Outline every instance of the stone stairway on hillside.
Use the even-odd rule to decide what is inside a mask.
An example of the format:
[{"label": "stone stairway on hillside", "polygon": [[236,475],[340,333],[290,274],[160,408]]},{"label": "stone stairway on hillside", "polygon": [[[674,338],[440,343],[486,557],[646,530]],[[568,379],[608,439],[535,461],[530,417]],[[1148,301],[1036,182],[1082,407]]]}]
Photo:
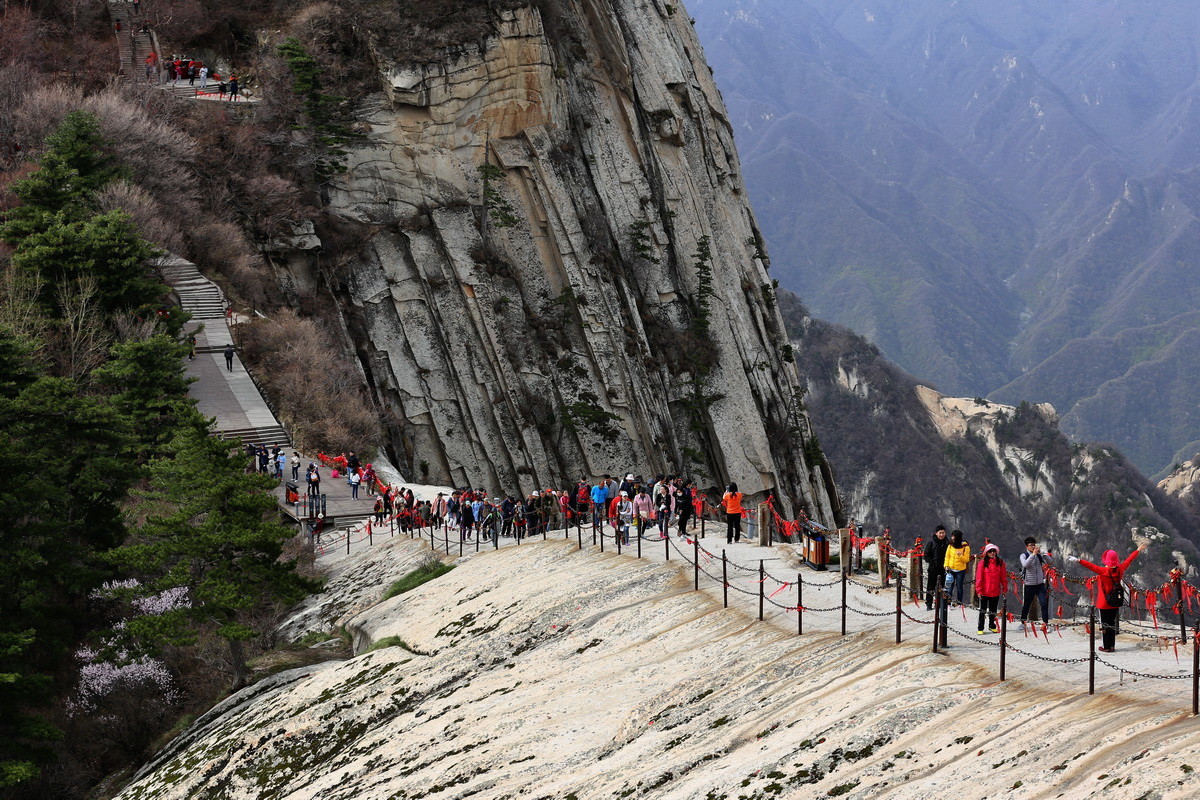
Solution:
[{"label": "stone stairway on hillside", "polygon": [[[206,89],[202,89],[199,77],[192,84],[183,78],[177,83],[167,81],[166,72],[146,74],[145,59],[160,46],[152,31],[141,33],[145,12],[134,13],[134,3],[109,0],[107,7],[117,41],[119,54],[119,78],[128,85],[146,88],[155,88],[179,99],[202,99],[207,100],[228,99],[218,97],[217,81],[210,78]],[[244,86],[238,102],[255,102],[256,98],[246,96],[246,90]],[[172,57],[170,53],[158,52],[160,59]],[[121,31],[115,31],[115,23],[121,21]]]},{"label": "stone stairway on hillside", "polygon": [[227,439],[239,438],[247,444],[290,447],[290,437],[266,402],[253,378],[235,355],[234,371],[226,369],[222,353],[228,345],[235,344],[225,314],[227,303],[220,287],[201,274],[195,264],[176,256],[166,256],[157,265],[165,281],[179,298],[181,307],[193,316],[185,329],[196,337],[196,359],[188,363],[188,375],[196,379],[188,390],[197,400],[200,411],[215,420],[212,434]]}]

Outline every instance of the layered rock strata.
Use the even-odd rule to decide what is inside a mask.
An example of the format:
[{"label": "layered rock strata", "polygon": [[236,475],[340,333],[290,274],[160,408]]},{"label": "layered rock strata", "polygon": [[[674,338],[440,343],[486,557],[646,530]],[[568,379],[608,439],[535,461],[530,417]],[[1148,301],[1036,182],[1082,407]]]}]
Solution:
[{"label": "layered rock strata", "polygon": [[653,0],[579,0],[496,11],[494,35],[429,63],[407,64],[403,53],[375,52],[385,90],[365,101],[361,121],[369,133],[346,156],[347,170],[328,186],[329,207],[349,235],[343,270],[343,316],[391,429],[390,443],[401,467],[415,479],[528,490],[585,476],[626,471],[688,473],[713,486],[735,479],[750,493],[774,488],[819,520],[832,523],[836,501],[831,478],[812,457],[814,446],[755,220],[749,207],[724,106],[682,5]]}]

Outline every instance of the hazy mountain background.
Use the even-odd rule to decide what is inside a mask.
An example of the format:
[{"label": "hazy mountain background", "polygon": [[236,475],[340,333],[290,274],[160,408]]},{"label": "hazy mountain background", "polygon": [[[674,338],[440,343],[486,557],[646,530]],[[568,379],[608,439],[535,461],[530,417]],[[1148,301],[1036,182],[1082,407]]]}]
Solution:
[{"label": "hazy mountain background", "polygon": [[854,328],[905,369],[951,394],[1054,403],[1065,431],[1079,439],[1113,441],[1146,473],[1161,473],[1200,450],[1200,381],[1195,380],[1200,336],[1200,139],[1196,48],[1200,14],[1186,1],[1080,0],[1069,3],[987,3],[926,0],[693,0],[688,4],[733,118],[750,192],[782,285],[799,293],[815,314]]}]

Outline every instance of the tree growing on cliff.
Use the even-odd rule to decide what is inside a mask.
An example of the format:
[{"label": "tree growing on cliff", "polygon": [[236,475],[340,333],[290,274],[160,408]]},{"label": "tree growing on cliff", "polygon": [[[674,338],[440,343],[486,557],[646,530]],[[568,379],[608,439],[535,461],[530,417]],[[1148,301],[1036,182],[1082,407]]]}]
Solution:
[{"label": "tree growing on cliff", "polygon": [[[230,443],[207,436],[203,418],[196,414],[189,423],[182,426],[161,457],[149,462],[149,488],[142,494],[138,511],[144,520],[127,543],[110,553],[109,560],[126,578],[138,581],[133,594],[155,612],[129,618],[123,630],[130,648],[153,652],[167,644],[191,644],[202,630],[210,630],[228,643],[235,689],[247,683],[245,643],[262,633],[260,623],[276,604],[292,605],[318,586],[294,572],[294,563],[281,559],[284,544],[293,534],[277,521],[278,505],[269,490],[274,484],[268,476],[244,472],[245,457],[230,449]],[[164,597],[176,598],[173,602],[153,605]]]}]

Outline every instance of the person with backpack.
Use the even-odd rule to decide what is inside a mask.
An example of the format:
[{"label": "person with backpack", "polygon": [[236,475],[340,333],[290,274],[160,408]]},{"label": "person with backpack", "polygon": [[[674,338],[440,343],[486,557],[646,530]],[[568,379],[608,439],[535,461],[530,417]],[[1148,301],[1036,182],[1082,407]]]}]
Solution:
[{"label": "person with backpack", "polygon": [[946,551],[949,545],[946,527],[939,524],[935,530],[933,537],[926,543],[923,554],[923,560],[926,565],[927,572],[926,593],[926,602],[927,610],[933,610],[934,593],[939,590],[945,580],[945,565]]},{"label": "person with backpack", "polygon": [[1021,629],[1025,630],[1027,620],[1033,601],[1037,600],[1042,613],[1043,623],[1049,625],[1049,599],[1044,566],[1049,563],[1050,553],[1042,553],[1036,539],[1032,536],[1025,539],[1026,550],[1020,554],[1021,575],[1023,583],[1023,603],[1020,617]]},{"label": "person with backpack", "polygon": [[1096,587],[1094,600],[1101,617],[1102,645],[1098,651],[1106,653],[1115,652],[1115,638],[1118,628],[1120,608],[1125,604],[1123,576],[1136,557],[1148,546],[1143,542],[1121,562],[1115,550],[1106,550],[1102,557],[1103,567],[1070,555],[1068,560],[1079,564],[1097,575]]},{"label": "person with backpack", "polygon": [[969,544],[965,542],[963,533],[956,529],[951,534],[951,539],[944,558],[945,578],[945,585],[948,594],[955,595],[955,603],[960,606],[964,604],[965,577],[971,558],[971,549]]},{"label": "person with backpack", "polygon": [[739,492],[736,483],[730,483],[722,498],[721,504],[726,513],[727,531],[727,545],[736,542],[740,542],[741,534],[741,521],[743,510],[742,505],[743,493]]},{"label": "person with backpack", "polygon": [[[1008,576],[1005,564],[1000,557],[997,545],[989,543],[984,548],[982,558],[977,562],[975,580],[975,591],[979,598],[978,631],[980,635],[997,632],[996,618],[1000,596],[1008,591]],[[985,614],[988,618],[988,627],[984,628]]]}]

